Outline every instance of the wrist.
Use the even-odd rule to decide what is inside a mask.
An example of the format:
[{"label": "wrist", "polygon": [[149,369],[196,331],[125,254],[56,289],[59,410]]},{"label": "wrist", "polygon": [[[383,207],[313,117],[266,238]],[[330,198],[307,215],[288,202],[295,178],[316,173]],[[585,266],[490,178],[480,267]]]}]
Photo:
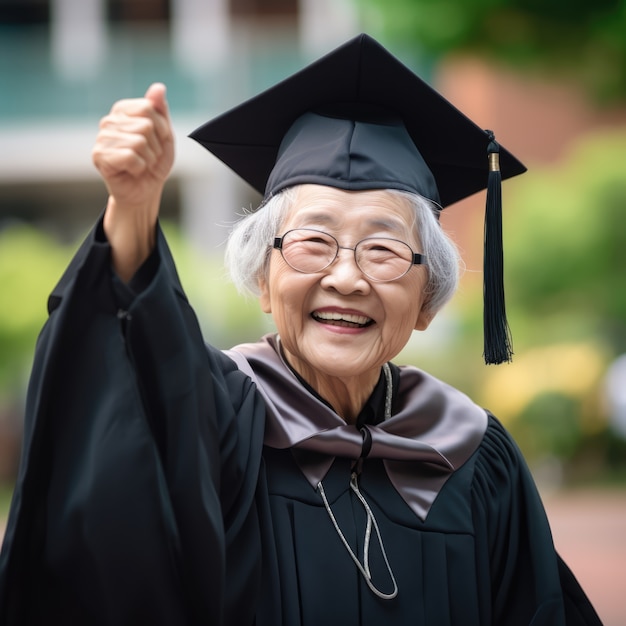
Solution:
[{"label": "wrist", "polygon": [[144,206],[140,209],[136,207],[119,206],[113,197],[110,197],[108,202],[103,221],[104,232],[111,248],[111,257],[113,268],[122,281],[128,282],[137,270],[149,256],[155,245],[155,237],[158,214],[158,200]]}]

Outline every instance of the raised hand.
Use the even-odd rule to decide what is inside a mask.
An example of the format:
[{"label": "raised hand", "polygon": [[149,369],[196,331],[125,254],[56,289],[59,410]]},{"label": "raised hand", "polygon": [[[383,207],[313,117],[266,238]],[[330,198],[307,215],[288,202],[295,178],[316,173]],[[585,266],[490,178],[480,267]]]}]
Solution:
[{"label": "raised hand", "polygon": [[141,264],[149,255],[154,245],[155,229],[163,187],[171,169],[174,158],[174,141],[164,84],[156,83],[149,87],[143,98],[121,100],[114,104],[109,114],[101,120],[100,128],[92,154],[94,163],[107,186],[109,198],[104,218],[104,229],[112,249],[112,261],[115,270],[122,280],[128,281]]}]

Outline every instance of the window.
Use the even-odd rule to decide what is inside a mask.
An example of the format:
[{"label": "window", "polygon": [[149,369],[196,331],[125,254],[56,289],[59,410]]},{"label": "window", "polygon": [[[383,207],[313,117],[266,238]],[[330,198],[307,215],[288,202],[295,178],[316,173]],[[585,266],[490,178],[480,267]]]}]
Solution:
[{"label": "window", "polygon": [[230,7],[232,16],[254,18],[259,17],[295,17],[298,13],[298,0],[231,0]]},{"label": "window", "polygon": [[107,0],[107,12],[108,20],[114,22],[158,22],[169,21],[170,11],[168,0]]}]

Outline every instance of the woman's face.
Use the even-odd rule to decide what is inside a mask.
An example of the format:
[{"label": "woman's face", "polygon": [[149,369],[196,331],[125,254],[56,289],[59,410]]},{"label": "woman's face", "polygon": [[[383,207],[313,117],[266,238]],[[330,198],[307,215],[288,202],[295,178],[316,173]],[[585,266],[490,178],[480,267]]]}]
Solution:
[{"label": "woman's face", "polygon": [[[347,378],[376,375],[382,364],[394,358],[406,344],[414,329],[425,329],[431,320],[422,310],[427,274],[426,265],[415,265],[400,279],[383,283],[370,280],[357,267],[352,250],[340,250],[337,259],[323,271],[307,275],[292,269],[284,260],[279,250],[273,250],[267,276],[260,281],[260,301],[263,311],[272,314],[287,360],[308,381],[311,375]],[[296,228],[312,228],[322,230],[334,236],[341,246],[353,248],[360,240],[370,237],[388,237],[402,240],[410,245],[414,252],[421,252],[413,227],[413,211],[405,199],[384,191],[346,191],[318,185],[303,185],[298,188],[294,203],[278,235]]]}]

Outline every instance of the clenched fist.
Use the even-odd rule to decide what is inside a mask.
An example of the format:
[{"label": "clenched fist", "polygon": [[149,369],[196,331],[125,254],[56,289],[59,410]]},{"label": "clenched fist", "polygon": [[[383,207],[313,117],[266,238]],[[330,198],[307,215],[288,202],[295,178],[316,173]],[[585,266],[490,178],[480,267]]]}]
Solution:
[{"label": "clenched fist", "polygon": [[115,270],[122,280],[128,281],[141,264],[149,255],[154,245],[155,230],[163,187],[171,169],[174,158],[174,139],[165,94],[166,90],[164,84],[156,83],[150,86],[143,98],[121,100],[114,104],[109,114],[101,120],[100,128],[92,154],[94,163],[103,179],[110,194],[104,218],[104,229],[112,250],[112,261]]}]

